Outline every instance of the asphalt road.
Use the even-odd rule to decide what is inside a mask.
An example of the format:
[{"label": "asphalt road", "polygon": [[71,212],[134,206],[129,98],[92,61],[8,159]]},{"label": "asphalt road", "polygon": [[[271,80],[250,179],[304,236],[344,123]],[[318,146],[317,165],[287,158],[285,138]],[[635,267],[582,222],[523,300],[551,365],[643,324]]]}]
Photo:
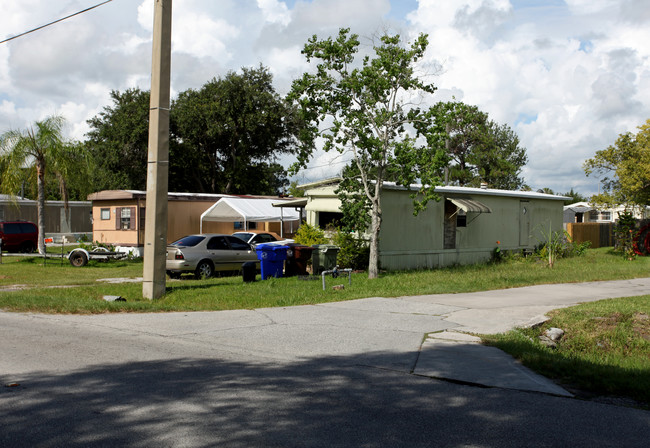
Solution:
[{"label": "asphalt road", "polygon": [[[0,443],[2,447],[98,446],[267,447],[315,446],[322,447],[553,447],[648,446],[650,435],[650,412],[535,392],[462,384],[416,373],[427,352],[422,349],[426,334],[443,330],[463,330],[491,322],[496,326],[528,321],[551,307],[566,306],[589,297],[636,295],[650,290],[650,278],[635,281],[595,283],[589,285],[511,290],[501,292],[390,299],[373,299],[302,307],[205,313],[129,314],[82,316],[0,313]],[[467,368],[481,371],[481,365]]]}]

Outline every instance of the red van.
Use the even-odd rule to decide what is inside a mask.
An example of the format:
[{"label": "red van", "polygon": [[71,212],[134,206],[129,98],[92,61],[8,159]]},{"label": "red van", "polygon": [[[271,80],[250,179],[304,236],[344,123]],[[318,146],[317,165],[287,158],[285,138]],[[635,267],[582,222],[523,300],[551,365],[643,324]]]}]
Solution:
[{"label": "red van", "polygon": [[35,251],[38,245],[38,231],[37,227],[34,223],[25,221],[0,221],[0,238],[2,241],[2,251],[15,252],[23,252],[30,253]]}]

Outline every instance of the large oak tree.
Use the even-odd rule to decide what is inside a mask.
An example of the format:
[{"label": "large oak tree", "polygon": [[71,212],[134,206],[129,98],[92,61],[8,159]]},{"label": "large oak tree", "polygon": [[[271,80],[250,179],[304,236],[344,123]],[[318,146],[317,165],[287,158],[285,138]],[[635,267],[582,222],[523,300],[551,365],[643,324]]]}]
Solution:
[{"label": "large oak tree", "polygon": [[525,148],[521,146],[517,135],[509,126],[499,124],[489,119],[488,114],[481,111],[478,107],[460,102],[438,102],[428,110],[431,122],[422,121],[414,123],[419,132],[426,137],[431,145],[441,145],[440,139],[444,137],[450,162],[447,175],[450,183],[465,186],[478,187],[483,181],[493,188],[512,190],[517,190],[525,184],[520,174],[528,160]]},{"label": "large oak tree", "polygon": [[[292,109],[274,89],[270,72],[264,67],[244,68],[241,73],[231,72],[224,77],[215,78],[198,89],[189,89],[180,93],[171,105],[170,127],[169,186],[170,191],[205,193],[279,194],[288,185],[286,170],[277,163],[278,156],[296,151],[300,126]],[[90,126],[87,143],[96,164],[91,182],[96,190],[111,189],[145,189],[148,140],[149,92],[135,88],[121,92],[111,91],[112,104],[88,122]]]},{"label": "large oak tree", "polygon": [[275,162],[280,155],[296,152],[298,145],[297,134],[301,128],[293,110],[274,89],[272,75],[267,68],[260,66],[256,68],[243,68],[241,73],[229,72],[226,76],[213,79],[197,90],[190,89],[181,93],[172,105],[171,123],[173,135],[178,146],[172,149],[172,157],[181,157],[184,163],[176,163],[172,160],[174,177],[184,178],[188,183],[187,187],[197,192],[277,194],[288,184],[285,170]]},{"label": "large oak tree", "polygon": [[112,90],[110,94],[113,104],[105,107],[98,115],[88,121],[90,129],[87,135],[87,145],[94,161],[95,167],[91,181],[96,191],[108,189],[125,189],[146,190],[146,184],[148,145],[149,101],[149,92],[133,88],[122,92]]}]

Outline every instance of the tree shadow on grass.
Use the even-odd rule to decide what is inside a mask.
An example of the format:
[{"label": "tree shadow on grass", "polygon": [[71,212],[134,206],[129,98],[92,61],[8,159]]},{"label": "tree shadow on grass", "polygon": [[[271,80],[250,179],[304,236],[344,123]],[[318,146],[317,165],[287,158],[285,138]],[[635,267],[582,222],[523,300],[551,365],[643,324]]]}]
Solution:
[{"label": "tree shadow on grass", "polygon": [[0,390],[0,446],[14,447],[55,446],[170,446],[287,447],[293,446],[370,447],[496,446],[503,447],[540,446],[646,446],[650,436],[650,413],[638,410],[608,406],[539,394],[464,386],[368,366],[390,365],[394,353],[375,353],[359,358],[354,356],[324,357],[282,364],[275,362],[246,362],[223,359],[183,359],[98,365],[64,373],[34,373],[16,379],[21,385]]}]

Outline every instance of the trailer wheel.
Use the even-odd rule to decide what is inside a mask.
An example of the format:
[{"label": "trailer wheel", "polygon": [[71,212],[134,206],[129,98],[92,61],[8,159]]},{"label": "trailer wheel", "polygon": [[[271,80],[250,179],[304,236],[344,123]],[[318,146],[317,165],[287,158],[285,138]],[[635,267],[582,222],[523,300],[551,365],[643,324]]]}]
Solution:
[{"label": "trailer wheel", "polygon": [[69,259],[71,265],[75,267],[81,267],[85,266],[88,262],[88,258],[84,252],[80,251],[74,251],[74,252],[70,254]]}]

